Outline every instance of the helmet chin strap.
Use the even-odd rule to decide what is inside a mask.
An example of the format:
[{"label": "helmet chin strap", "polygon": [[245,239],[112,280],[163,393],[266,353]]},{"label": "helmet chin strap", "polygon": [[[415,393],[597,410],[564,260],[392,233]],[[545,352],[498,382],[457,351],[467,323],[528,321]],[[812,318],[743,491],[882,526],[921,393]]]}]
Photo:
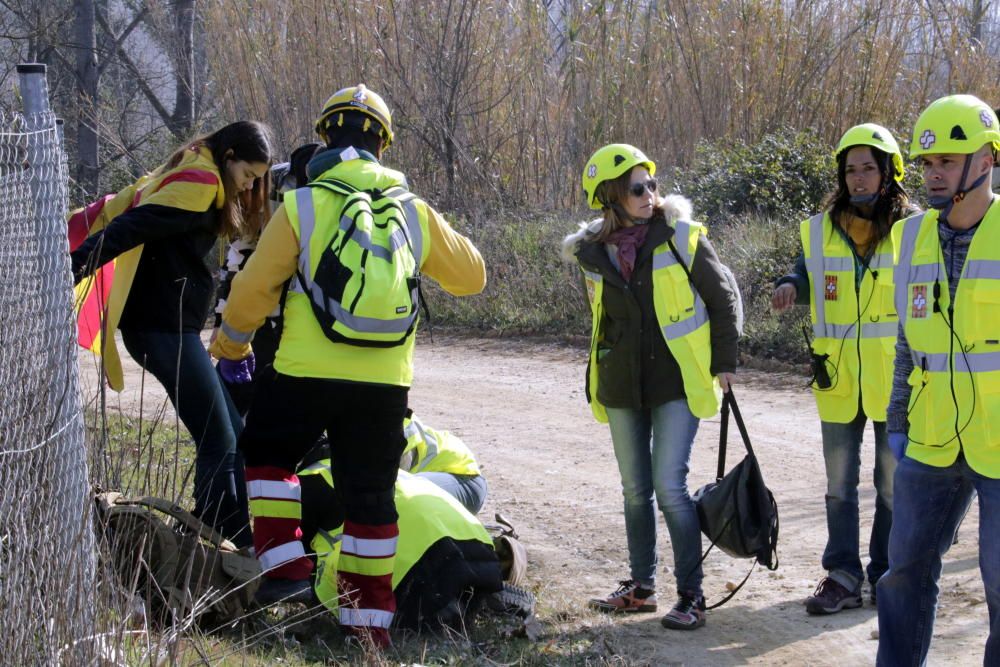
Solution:
[{"label": "helmet chin strap", "polygon": [[990,172],[987,172],[981,175],[968,187],[964,187],[971,164],[973,154],[967,154],[958,190],[951,196],[937,196],[928,198],[928,204],[933,208],[940,211],[939,220],[947,221],[947,217],[950,213],[954,205],[964,200],[968,193],[978,188],[983,183]]}]

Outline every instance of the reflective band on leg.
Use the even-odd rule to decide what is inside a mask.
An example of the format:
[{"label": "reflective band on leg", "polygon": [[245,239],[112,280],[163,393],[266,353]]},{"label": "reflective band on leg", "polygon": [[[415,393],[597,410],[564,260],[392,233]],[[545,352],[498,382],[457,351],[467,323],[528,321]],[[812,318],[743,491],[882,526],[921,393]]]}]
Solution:
[{"label": "reflective band on leg", "polygon": [[341,550],[342,556],[350,554],[365,557],[380,558],[394,555],[396,552],[397,538],[375,539],[355,538],[353,535],[343,535]]},{"label": "reflective band on leg", "polygon": [[247,483],[248,496],[252,499],[257,498],[261,498],[291,500],[301,501],[301,487],[297,481],[284,481],[254,480]]},{"label": "reflective band on leg", "polygon": [[301,503],[296,500],[249,499],[249,508],[252,515],[256,518],[268,518],[301,519]]},{"label": "reflective band on leg", "polygon": [[348,607],[340,607],[340,623],[343,625],[359,627],[375,627],[387,629],[391,626],[394,614],[392,612],[376,609],[356,609]]},{"label": "reflective band on leg", "polygon": [[262,570],[267,571],[283,564],[306,556],[303,545],[301,541],[295,540],[270,549],[258,555],[258,560],[261,566]]}]

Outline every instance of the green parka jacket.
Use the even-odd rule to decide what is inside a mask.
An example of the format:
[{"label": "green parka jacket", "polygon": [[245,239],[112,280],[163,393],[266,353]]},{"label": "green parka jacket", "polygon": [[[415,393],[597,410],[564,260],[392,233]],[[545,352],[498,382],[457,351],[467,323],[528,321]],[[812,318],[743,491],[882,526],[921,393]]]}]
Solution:
[{"label": "green parka jacket", "polygon": [[[637,409],[654,407],[669,401],[686,398],[680,368],[667,346],[657,322],[653,304],[652,259],[654,249],[675,235],[667,220],[690,219],[690,205],[685,198],[674,195],[663,200],[663,212],[652,217],[645,242],[639,249],[631,279],[626,282],[611,259],[612,250],[606,244],[587,240],[600,225],[584,224],[581,229],[564,240],[564,255],[574,257],[585,270],[602,274],[604,278],[602,327],[607,351],[600,354],[614,355],[615,364],[600,364],[597,399],[606,407]],[[710,242],[704,236],[699,241],[691,269],[691,282],[704,301],[709,314],[711,338],[711,374],[735,373],[738,358],[737,349],[736,297]]]}]

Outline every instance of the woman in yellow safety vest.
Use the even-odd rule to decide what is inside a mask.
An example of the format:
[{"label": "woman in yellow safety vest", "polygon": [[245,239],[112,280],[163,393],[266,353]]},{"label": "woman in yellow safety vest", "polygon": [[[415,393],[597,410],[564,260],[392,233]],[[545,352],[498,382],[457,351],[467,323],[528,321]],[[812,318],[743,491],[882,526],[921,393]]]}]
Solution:
[{"label": "woman in yellow safety vest", "polygon": [[737,367],[737,297],[701,225],[691,221],[691,205],[680,196],[658,197],[654,163],[634,146],[613,143],[598,150],[587,163],[582,179],[589,206],[603,214],[564,240],[564,253],[582,267],[592,307],[592,336],[587,378],[587,396],[596,419],[609,424],[622,484],[631,575],[609,596],[591,600],[590,607],[611,613],[655,611],[656,529],[654,497],[665,517],[673,551],[678,597],[675,606],[660,622],[670,629],[694,629],[705,624],[699,520],[687,486],[688,465],[699,420],[717,414],[722,391],[727,391]]},{"label": "woman in yellow safety vest", "polygon": [[875,436],[875,468],[876,507],[869,548],[867,574],[873,603],[875,584],[888,568],[888,540],[892,518],[892,491],[895,460],[887,445],[886,410],[892,383],[892,368],[898,320],[893,300],[891,225],[914,211],[900,183],[904,174],[901,152],[890,131],[871,122],[848,129],[836,149],[837,188],[827,199],[823,211],[800,224],[803,251],[792,272],[777,281],[771,304],[775,312],[783,312],[795,304],[810,304],[812,324],[813,389],[819,413],[827,480],[826,503],[828,539],[821,563],[827,573],[805,605],[809,614],[829,614],[862,606],[861,588],[865,578],[859,554],[859,499],[860,452],[866,421],[872,419]]},{"label": "woman in yellow safety vest", "polygon": [[[80,343],[103,356],[103,365],[111,388],[122,389],[121,366],[112,333],[118,328],[130,356],[162,383],[180,418],[194,438],[197,451],[194,486],[196,514],[240,546],[250,546],[248,504],[242,464],[235,445],[242,423],[199,337],[214,300],[213,278],[204,260],[220,236],[235,237],[245,225],[259,226],[266,210],[271,149],[266,128],[253,121],[241,121],[194,140],[177,150],[159,169],[116,194],[94,203],[70,217],[71,258],[77,287]],[[227,380],[253,372],[249,362],[227,362],[220,370]]]}]

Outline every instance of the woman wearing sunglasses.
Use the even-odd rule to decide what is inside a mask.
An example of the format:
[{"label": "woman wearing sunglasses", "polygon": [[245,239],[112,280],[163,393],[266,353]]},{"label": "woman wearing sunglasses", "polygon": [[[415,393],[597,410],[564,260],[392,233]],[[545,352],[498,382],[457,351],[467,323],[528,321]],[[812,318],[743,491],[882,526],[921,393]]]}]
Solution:
[{"label": "woman wearing sunglasses", "polygon": [[701,542],[697,513],[687,487],[689,461],[699,420],[717,414],[722,391],[728,391],[737,363],[736,296],[701,225],[690,221],[691,203],[679,196],[658,197],[654,163],[634,146],[613,143],[598,150],[586,164],[582,180],[589,207],[601,210],[603,215],[564,239],[564,254],[582,266],[592,307],[592,335],[586,387],[591,408],[599,422],[608,423],[622,482],[630,574],[611,595],[589,601],[592,608],[612,613],[656,611],[655,578],[657,562],[655,500],[666,520],[673,552],[678,599],[661,624],[671,629],[695,629],[705,624],[705,603],[702,591]]}]

